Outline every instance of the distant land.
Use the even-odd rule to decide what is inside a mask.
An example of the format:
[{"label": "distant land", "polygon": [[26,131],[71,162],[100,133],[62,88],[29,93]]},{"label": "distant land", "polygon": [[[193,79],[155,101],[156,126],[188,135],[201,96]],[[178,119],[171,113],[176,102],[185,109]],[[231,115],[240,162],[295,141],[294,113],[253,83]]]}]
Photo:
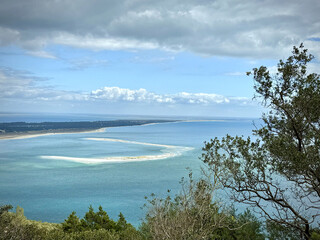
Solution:
[{"label": "distant land", "polygon": [[114,120],[110,121],[89,121],[67,122],[42,122],[38,123],[22,122],[10,122],[0,123],[0,138],[8,138],[15,137],[20,135],[33,134],[58,133],[70,133],[92,131],[97,130],[103,128],[111,127],[130,126],[151,124],[156,123],[175,122],[178,120]]}]

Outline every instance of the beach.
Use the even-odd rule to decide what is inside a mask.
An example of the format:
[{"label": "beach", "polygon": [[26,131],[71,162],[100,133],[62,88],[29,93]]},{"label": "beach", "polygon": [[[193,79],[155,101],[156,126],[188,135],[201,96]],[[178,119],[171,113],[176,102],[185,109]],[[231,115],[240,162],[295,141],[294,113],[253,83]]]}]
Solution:
[{"label": "beach", "polygon": [[[17,132],[1,133],[0,134],[0,140],[17,139],[25,139],[38,137],[43,136],[47,136],[59,134],[68,134],[85,133],[89,133],[104,132],[107,128],[111,128],[109,127],[102,127],[104,128],[92,129],[52,129],[36,131]],[[191,122],[225,122],[225,120],[207,120],[204,119],[200,120],[182,120],[171,122],[164,122],[161,124],[167,123]],[[139,126],[145,126],[159,124],[161,123],[154,122],[156,123],[148,123],[142,124]],[[114,127],[122,127],[120,126],[111,126]],[[134,126],[136,125],[131,125]]]},{"label": "beach", "polygon": [[92,133],[103,132],[107,129],[105,128],[100,128],[98,129],[93,130],[83,129],[73,129],[69,130],[67,129],[57,130],[51,131],[53,130],[35,131],[26,132],[10,133],[4,133],[0,134],[0,140],[17,139],[25,139],[38,137],[43,136],[47,136],[61,134],[67,134],[86,133]]}]

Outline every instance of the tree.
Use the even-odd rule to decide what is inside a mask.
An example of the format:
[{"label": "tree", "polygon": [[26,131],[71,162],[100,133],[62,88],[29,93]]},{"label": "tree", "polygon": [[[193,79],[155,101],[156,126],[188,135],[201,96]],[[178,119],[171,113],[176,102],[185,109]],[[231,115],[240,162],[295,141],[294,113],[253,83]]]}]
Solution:
[{"label": "tree", "polygon": [[314,57],[307,52],[302,43],[299,47],[294,47],[291,55],[285,62],[280,60],[277,73],[272,76],[266,67],[254,68],[248,75],[252,74],[255,81],[256,98],[261,99],[262,105],[271,110],[262,116],[263,124],[261,128],[253,131],[254,139],[236,136],[232,137],[228,135],[220,140],[216,138],[205,144],[202,160],[210,166],[212,170],[222,172],[219,178],[224,187],[229,189],[233,200],[253,206],[270,222],[292,229],[298,233],[300,239],[311,239],[311,227],[319,227],[320,205],[320,76],[314,73],[308,74],[307,65]]},{"label": "tree", "polygon": [[118,221],[116,222],[109,217],[106,211],[100,206],[96,213],[91,205],[85,215],[81,220],[77,217],[75,212],[72,212],[69,216],[61,225],[63,231],[58,230],[50,233],[53,239],[98,239],[117,240],[115,239],[124,240],[137,240],[142,239],[142,235],[131,224],[127,222],[123,214],[120,212]]},{"label": "tree", "polygon": [[11,205],[4,205],[0,206],[0,218],[2,214],[6,212],[7,212],[13,208],[13,206]]},{"label": "tree", "polygon": [[92,206],[91,207],[90,205],[89,210],[81,221],[82,226],[86,229],[89,230],[100,229],[102,228],[108,230],[115,229],[116,223],[111,219],[109,217],[107,213],[108,212],[105,212],[101,206],[99,206],[99,210],[98,212],[94,212],[94,210]]},{"label": "tree", "polygon": [[69,216],[62,224],[62,229],[66,232],[77,232],[82,230],[82,228],[80,220],[76,215],[76,213],[74,210]]},{"label": "tree", "polygon": [[169,194],[166,198],[157,198],[154,194],[149,202],[146,220],[142,225],[140,230],[144,235],[146,239],[198,240],[203,239],[237,239],[241,240],[252,239],[264,239],[262,232],[261,224],[249,211],[244,214],[237,215],[232,208],[228,208],[214,197],[219,186],[215,176],[211,182],[205,173],[199,180],[194,180],[190,171],[188,182],[183,179],[181,182],[182,188],[181,192],[172,199]]},{"label": "tree", "polygon": [[128,224],[123,214],[120,211],[118,222],[117,220],[116,227],[117,231],[121,231],[125,230],[128,226]]}]

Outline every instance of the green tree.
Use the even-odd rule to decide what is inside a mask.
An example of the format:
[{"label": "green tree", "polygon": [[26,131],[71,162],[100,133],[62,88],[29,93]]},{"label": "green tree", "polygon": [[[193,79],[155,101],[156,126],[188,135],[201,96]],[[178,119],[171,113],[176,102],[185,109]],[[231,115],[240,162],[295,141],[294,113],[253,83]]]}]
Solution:
[{"label": "green tree", "polygon": [[193,240],[208,239],[206,240],[231,239],[236,239],[240,240],[255,239],[259,240],[264,238],[262,231],[261,223],[248,212],[237,216],[234,211],[227,208],[218,200],[214,198],[219,187],[215,177],[212,178],[203,174],[202,178],[198,180],[194,180],[190,172],[188,182],[184,180],[181,182],[182,186],[181,193],[176,195],[173,199],[169,195],[165,198],[158,198],[153,195],[149,201],[148,210],[145,222],[141,225],[140,230],[147,239]]},{"label": "green tree", "polygon": [[82,228],[80,220],[76,215],[76,213],[77,212],[73,211],[66,220],[62,223],[62,227],[65,232],[77,232],[82,230]]},{"label": "green tree", "polygon": [[4,205],[0,206],[0,217],[3,213],[7,212],[13,208],[13,206],[11,205]]},{"label": "green tree", "polygon": [[99,206],[99,210],[98,212],[94,212],[92,205],[91,207],[90,205],[89,210],[81,221],[82,225],[84,228],[89,230],[100,229],[102,228],[108,230],[115,229],[116,225],[116,224],[113,220],[109,218],[108,214],[103,210],[101,206]]},{"label": "green tree", "polygon": [[216,138],[205,144],[203,157],[203,161],[209,165],[212,171],[217,171],[223,173],[218,177],[224,187],[229,189],[233,200],[255,207],[270,222],[292,230],[297,233],[299,238],[311,239],[311,226],[319,226],[320,206],[320,78],[318,74],[308,72],[307,65],[313,58],[302,45],[294,47],[292,54],[286,61],[280,60],[277,73],[273,76],[266,67],[254,68],[248,75],[252,74],[255,81],[256,98],[261,99],[263,105],[270,111],[261,117],[264,123],[261,128],[254,131],[254,140],[247,138],[226,136],[220,140]]},{"label": "green tree", "polygon": [[[84,218],[80,219],[77,217],[75,212],[72,212],[67,219],[61,224],[63,232],[58,230],[50,233],[53,239],[65,238],[69,239],[114,239],[115,238],[121,240],[137,240],[142,239],[142,234],[134,228],[131,224],[127,222],[123,214],[121,213],[119,214],[119,218],[117,222],[109,218],[107,212],[100,206],[98,211],[96,213],[91,205],[87,213],[86,211]],[[100,236],[104,236],[103,238]]]},{"label": "green tree", "polygon": [[219,239],[223,240],[227,239],[248,240],[246,239],[255,240],[264,240],[266,236],[262,232],[263,226],[262,222],[260,222],[248,209],[244,212],[237,215],[233,209],[232,213],[231,218],[229,221],[229,225],[224,228],[216,230],[215,234],[213,239],[217,240]]},{"label": "green tree", "polygon": [[120,212],[118,221],[117,221],[116,225],[117,231],[122,231],[126,229],[128,225],[128,224],[123,214]]}]

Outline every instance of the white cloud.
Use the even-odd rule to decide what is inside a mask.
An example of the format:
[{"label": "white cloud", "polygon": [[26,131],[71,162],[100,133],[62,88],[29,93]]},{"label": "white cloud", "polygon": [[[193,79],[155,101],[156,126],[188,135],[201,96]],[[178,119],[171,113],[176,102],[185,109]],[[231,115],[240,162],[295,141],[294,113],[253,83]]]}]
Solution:
[{"label": "white cloud", "polygon": [[246,75],[246,72],[229,72],[231,73],[227,73],[226,75],[233,76],[242,76]]},{"label": "white cloud", "polygon": [[35,51],[27,51],[27,54],[32,55],[38,57],[53,59],[57,59],[56,58],[54,55],[42,50],[39,50]]},{"label": "white cloud", "polygon": [[93,103],[97,101],[104,102],[124,102],[150,104],[175,105],[179,104],[188,105],[205,105],[230,104],[243,104],[247,102],[251,100],[243,97],[225,97],[225,96],[212,93],[194,93],[182,92],[174,94],[159,94],[147,91],[146,89],[141,88],[137,90],[117,87],[105,87],[91,91],[90,93],[84,92],[62,91],[49,86],[38,85],[40,79],[27,72],[21,72],[10,69],[0,69],[0,87],[2,90],[0,93],[0,98],[3,102],[7,99],[15,99],[20,100],[29,99],[43,101],[80,101],[91,102]]},{"label": "white cloud", "polygon": [[136,102],[153,103],[176,104],[206,104],[204,105],[213,104],[218,104],[229,103],[230,99],[221,95],[214,94],[198,93],[191,93],[183,92],[175,94],[158,94],[149,92],[145,89],[134,90],[116,87],[103,87],[105,88],[98,89],[91,92],[90,98],[102,100],[113,101],[121,101]]},{"label": "white cloud", "polygon": [[116,87],[103,87],[105,88],[98,89],[91,92],[90,97],[94,99],[98,99],[112,101],[119,101],[140,102],[151,102],[156,101],[161,102],[161,98],[160,96],[153,93],[150,93],[145,89],[134,90]]},{"label": "white cloud", "polygon": [[276,75],[274,74],[278,73],[278,67],[276,66],[270,66],[266,68],[268,69],[268,70],[271,75]]},{"label": "white cloud", "polygon": [[85,69],[89,67],[99,67],[97,66],[103,67],[107,66],[109,62],[106,60],[96,59],[88,57],[83,57],[85,58],[81,58],[72,60],[65,60],[67,63],[71,65],[68,69],[71,70],[81,70]]},{"label": "white cloud", "polygon": [[31,112],[65,112],[119,114],[160,115],[166,115],[183,116],[187,115],[200,116],[258,116],[261,110],[251,99],[243,97],[232,97],[211,93],[196,93],[184,92],[169,94],[161,94],[149,91],[145,89],[132,89],[116,87],[105,87],[93,90],[90,92],[80,92],[59,90],[54,87],[46,85],[46,79],[35,76],[31,72],[20,71],[8,68],[0,68],[0,111]]},{"label": "white cloud", "polygon": [[150,41],[140,41],[133,39],[121,38],[117,38],[109,36],[101,37],[97,37],[90,35],[76,35],[62,32],[50,40],[46,40],[54,44],[59,44],[64,45],[81,48],[86,48],[96,50],[111,50],[134,49],[154,49],[159,48],[158,44]]},{"label": "white cloud", "polygon": [[214,104],[229,103],[230,101],[228,98],[221,95],[214,94],[200,93],[191,93],[184,92],[176,94],[174,96],[175,101],[181,103],[201,104]]}]

